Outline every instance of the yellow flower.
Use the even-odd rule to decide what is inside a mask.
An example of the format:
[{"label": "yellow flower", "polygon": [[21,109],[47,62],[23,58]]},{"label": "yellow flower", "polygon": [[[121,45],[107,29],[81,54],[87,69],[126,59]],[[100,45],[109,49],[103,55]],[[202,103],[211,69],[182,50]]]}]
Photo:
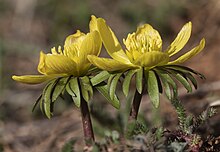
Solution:
[{"label": "yellow flower", "polygon": [[49,80],[53,78],[74,75],[72,76],[78,77],[85,76],[87,73],[91,65],[87,58],[87,55],[91,55],[98,56],[100,53],[102,43],[101,40],[100,36],[97,30],[97,20],[93,15],[90,22],[90,32],[86,34],[83,33],[78,30],[75,34],[71,35],[66,38],[64,46],[64,50],[61,50],[61,49],[60,45],[56,51],[55,47],[51,49],[51,53],[45,54],[41,51],[40,54],[40,59],[38,67],[38,71],[43,75],[31,75],[17,76],[13,76],[12,78],[17,81],[30,84],[37,84]]},{"label": "yellow flower", "polygon": [[151,25],[145,24],[137,28],[137,31],[131,34],[128,34],[127,39],[122,39],[127,49],[124,51],[121,46],[115,35],[112,31],[108,25],[106,25],[105,20],[100,17],[97,21],[97,27],[103,41],[103,43],[108,53],[113,59],[104,58],[100,58],[96,56],[92,55],[88,56],[89,61],[101,69],[109,71],[124,71],[130,69],[143,67],[147,70],[153,68],[157,66],[178,64],[182,63],[187,60],[196,55],[201,51],[202,51],[205,45],[205,41],[203,38],[200,42],[200,44],[188,52],[171,62],[169,58],[177,53],[183,48],[190,38],[192,26],[191,22],[185,24],[175,39],[168,48],[164,51],[162,51],[162,41],[158,31],[154,29]]}]

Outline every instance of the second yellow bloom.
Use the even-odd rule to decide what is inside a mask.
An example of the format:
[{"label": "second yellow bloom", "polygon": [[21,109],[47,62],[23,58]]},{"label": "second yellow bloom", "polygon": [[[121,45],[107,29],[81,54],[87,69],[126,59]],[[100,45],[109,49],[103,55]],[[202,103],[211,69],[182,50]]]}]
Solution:
[{"label": "second yellow bloom", "polygon": [[146,70],[153,68],[157,66],[170,65],[183,63],[185,61],[189,59],[197,54],[202,51],[205,45],[205,41],[203,38],[200,42],[200,44],[185,54],[173,61],[169,58],[177,53],[183,48],[190,38],[192,26],[191,22],[185,24],[175,39],[168,48],[164,51],[162,51],[162,40],[157,30],[155,30],[150,24],[145,24],[137,28],[137,31],[128,35],[123,41],[126,47],[125,52],[122,48],[115,35],[110,28],[106,23],[104,19],[100,18],[97,21],[97,28],[100,34],[103,41],[105,47],[108,53],[112,58],[112,59],[105,58],[101,58],[93,55],[88,56],[89,61],[101,69],[109,71],[124,71],[130,69],[143,67]]}]

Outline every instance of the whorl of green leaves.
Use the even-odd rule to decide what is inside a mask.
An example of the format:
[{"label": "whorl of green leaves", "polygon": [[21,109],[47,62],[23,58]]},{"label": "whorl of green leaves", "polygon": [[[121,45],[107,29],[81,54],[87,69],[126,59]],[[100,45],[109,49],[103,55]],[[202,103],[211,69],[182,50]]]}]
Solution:
[{"label": "whorl of green leaves", "polygon": [[135,75],[136,84],[136,88],[139,93],[141,94],[144,87],[143,88],[144,84],[147,91],[147,92],[151,101],[154,106],[154,107],[158,108],[160,100],[159,95],[163,93],[165,93],[166,97],[170,100],[177,98],[178,94],[178,87],[177,82],[178,82],[183,85],[184,88],[186,88],[187,92],[192,92],[192,87],[193,85],[196,90],[197,88],[197,82],[194,76],[195,75],[199,76],[202,79],[206,78],[201,74],[187,67],[182,66],[178,65],[168,65],[164,66],[160,66],[149,70],[142,69],[130,70],[126,73],[124,75],[125,77],[122,85],[123,93],[127,96],[129,92],[130,82],[133,76]]},{"label": "whorl of green leaves", "polygon": [[[94,88],[98,90],[108,101],[108,102],[116,108],[119,108],[120,104],[118,99],[115,93],[116,87],[118,80],[119,79],[121,74],[110,75],[107,71],[103,71],[91,78],[89,76],[79,77],[73,77],[73,76],[58,78],[52,80],[48,82],[44,89],[42,93],[35,103],[33,109],[34,110],[38,103],[39,103],[41,111],[50,119],[53,113],[54,104],[57,99],[59,96],[63,96],[66,91],[68,95],[70,95],[76,107],[80,107],[81,99],[83,98],[88,103],[93,96],[93,90]],[[104,82],[108,77],[112,77],[112,80],[110,84]]]},{"label": "whorl of green leaves", "polygon": [[192,92],[192,84],[196,90],[197,88],[197,82],[194,76],[195,75],[199,76],[201,79],[205,79],[205,77],[201,74],[187,67],[178,65],[167,65],[169,66],[164,66],[158,67],[154,69],[152,69],[156,72],[160,79],[158,79],[158,81],[161,80],[161,84],[163,85],[163,88],[168,99],[171,100],[177,97],[178,95],[178,88],[176,82],[178,82],[183,85],[183,86],[187,91],[188,92]]},{"label": "whorl of green leaves", "polygon": [[107,100],[110,104],[116,108],[120,108],[120,103],[118,98],[116,94],[116,89],[121,77],[124,77],[124,81],[122,83],[122,87],[123,93],[127,96],[129,92],[130,84],[133,76],[135,76],[136,86],[136,90],[141,94],[145,86],[150,99],[154,107],[158,108],[160,101],[159,95],[164,92],[168,99],[171,100],[176,98],[178,94],[178,88],[176,82],[180,82],[184,86],[188,92],[192,92],[192,84],[196,90],[197,88],[197,82],[193,75],[197,75],[201,78],[204,79],[203,75],[187,67],[176,65],[168,65],[166,66],[156,67],[150,70],[140,69],[130,70],[125,72],[115,73],[110,73],[106,71],[103,71],[92,77],[86,76],[77,78],[72,76],[54,79],[47,83],[41,95],[36,102],[33,108],[33,111],[39,102],[41,111],[49,118],[52,116],[54,104],[58,97],[64,95],[65,91],[70,95],[74,103],[79,108],[82,97],[87,103],[92,97],[94,88],[100,92]]}]

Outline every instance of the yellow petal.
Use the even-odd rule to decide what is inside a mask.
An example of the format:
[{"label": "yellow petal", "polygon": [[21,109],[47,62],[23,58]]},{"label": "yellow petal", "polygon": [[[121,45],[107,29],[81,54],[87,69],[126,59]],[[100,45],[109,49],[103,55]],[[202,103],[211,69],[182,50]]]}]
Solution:
[{"label": "yellow petal", "polygon": [[39,75],[25,75],[23,76],[12,76],[12,79],[19,82],[29,84],[38,84],[44,82],[53,78],[55,77],[51,76]]},{"label": "yellow petal", "polygon": [[[97,24],[97,19],[93,14],[91,17],[90,25],[89,23],[90,29],[90,38],[88,38],[88,40],[83,40],[85,41],[83,42],[85,46],[85,42],[87,46],[86,47],[91,49],[92,51],[93,49],[92,53],[88,53],[88,54],[95,55],[99,55],[101,50],[102,43],[101,38],[98,32],[97,33],[98,29]],[[91,39],[91,42],[90,47],[87,43],[87,41],[89,41],[89,39]]]},{"label": "yellow petal", "polygon": [[130,63],[130,62],[124,51],[123,51],[121,46],[117,38],[111,29],[106,24],[104,19],[100,18],[97,21],[97,26],[101,37],[104,45],[109,55],[114,59],[121,62],[126,63]]},{"label": "yellow petal", "polygon": [[85,35],[84,33],[79,30],[77,30],[77,32],[73,34],[68,36],[65,41],[65,46],[66,46],[73,45],[71,44],[78,42],[76,41],[80,41],[80,39],[78,39]]},{"label": "yellow petal", "polygon": [[162,52],[156,51],[150,51],[152,52],[147,52],[145,53],[136,60],[135,64],[138,65],[142,66],[143,67],[148,67],[150,68],[156,66],[160,66],[168,63],[169,62],[169,58],[168,54]]},{"label": "yellow petal", "polygon": [[85,38],[85,34],[78,30],[76,30],[78,31],[74,34],[68,36],[65,41],[64,48],[64,55],[69,57],[71,58],[75,58],[73,57],[78,56],[78,53],[83,41]]},{"label": "yellow petal", "polygon": [[169,54],[169,56],[172,56],[180,51],[185,45],[188,41],[190,37],[191,34],[192,24],[193,23],[189,22],[188,23],[184,25],[180,32],[178,34],[176,38],[175,39],[167,49],[165,52]]},{"label": "yellow petal", "polygon": [[97,30],[98,32],[97,23],[97,18],[93,15],[92,14],[91,19],[89,24],[90,32]]},{"label": "yellow petal", "polygon": [[83,56],[84,54],[84,56],[91,55],[96,55],[96,56],[100,54],[101,48],[102,43],[101,38],[98,32],[97,31],[93,31],[93,32],[87,34],[82,42],[82,43],[79,53],[79,57]]},{"label": "yellow petal", "polygon": [[83,37],[85,37],[83,41],[81,42],[82,44],[79,50],[77,55],[74,57],[71,56],[71,58],[77,65],[77,67],[79,71],[79,75],[82,75],[86,73],[86,72],[89,68],[91,64],[90,63],[87,58],[88,55],[94,55],[98,56],[100,54],[102,43],[99,33],[96,31],[92,31],[94,32],[88,33],[88,34]]},{"label": "yellow petal", "polygon": [[80,72],[77,71],[77,66],[75,62],[69,58],[65,56],[61,55],[44,54],[42,51],[40,54],[40,59],[38,67],[38,71],[43,74],[47,75],[60,74],[64,74],[69,75],[71,74],[76,75]]},{"label": "yellow petal", "polygon": [[104,58],[100,58],[96,56],[92,55],[89,55],[88,58],[91,63],[101,69],[104,70],[112,72],[115,71],[124,71],[131,68],[137,68],[137,66],[126,64],[123,63],[113,59]]},{"label": "yellow petal", "polygon": [[167,63],[170,64],[179,64],[184,62],[192,57],[196,55],[200,52],[202,51],[205,46],[205,39],[203,39],[199,42],[201,43],[190,51],[186,53],[174,61]]},{"label": "yellow petal", "polygon": [[127,49],[126,54],[131,62],[133,63],[136,61],[134,60],[138,60],[136,59],[140,57],[141,56],[142,56],[143,53],[139,51],[134,50],[130,51],[129,52]]}]

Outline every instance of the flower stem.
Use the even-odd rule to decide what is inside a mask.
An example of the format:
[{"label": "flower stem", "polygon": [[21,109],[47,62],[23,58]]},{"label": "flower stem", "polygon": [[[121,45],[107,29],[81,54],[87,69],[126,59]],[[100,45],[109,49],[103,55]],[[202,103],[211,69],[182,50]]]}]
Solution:
[{"label": "flower stem", "polygon": [[137,120],[138,113],[142,97],[143,93],[143,89],[141,94],[136,90],[133,101],[131,108],[131,109],[129,117],[129,121]]},{"label": "flower stem", "polygon": [[91,145],[91,141],[92,142],[95,140],[93,131],[92,124],[90,116],[90,114],[87,102],[82,98],[81,101],[81,107],[80,105],[81,112],[82,122],[83,126],[84,138],[87,146]]}]

